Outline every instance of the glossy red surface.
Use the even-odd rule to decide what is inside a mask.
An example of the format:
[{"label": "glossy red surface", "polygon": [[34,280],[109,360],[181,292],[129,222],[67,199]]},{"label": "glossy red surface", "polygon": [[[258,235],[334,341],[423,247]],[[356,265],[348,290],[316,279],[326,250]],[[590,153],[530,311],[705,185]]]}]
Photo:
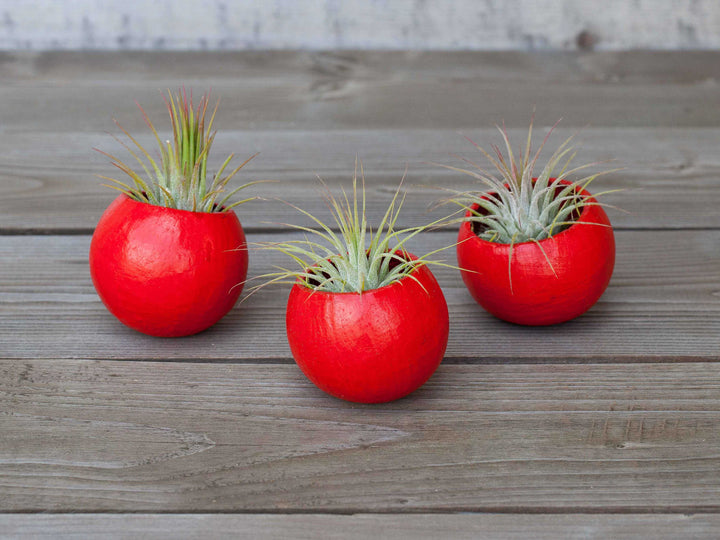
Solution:
[{"label": "glossy red surface", "polygon": [[459,230],[457,254],[463,280],[475,300],[489,312],[506,321],[526,325],[549,325],[563,322],[579,316],[595,304],[607,287],[613,271],[615,258],[614,235],[607,215],[600,206],[586,206],[575,224],[561,233],[540,242],[552,266],[548,262],[539,246],[532,242],[514,244],[511,265],[512,287],[508,270],[510,251],[509,245],[490,242],[480,239],[473,231],[470,222],[464,221]]},{"label": "glossy red surface", "polygon": [[90,247],[90,269],[94,285],[105,306],[124,324],[141,332],[155,336],[174,337],[195,334],[213,325],[232,308],[240,294],[247,273],[248,257],[244,233],[235,212],[203,213],[165,208],[135,201],[121,194],[105,211],[96,228]]},{"label": "glossy red surface", "polygon": [[314,292],[303,285],[294,284],[289,297],[286,318],[288,339],[292,353],[299,367],[312,382],[329,394],[352,402],[377,403],[390,401],[403,397],[421,386],[434,372],[442,360],[447,343],[449,327],[447,304],[438,283],[428,268],[424,266],[415,270],[414,275],[425,288],[407,276],[397,283],[361,293]]}]

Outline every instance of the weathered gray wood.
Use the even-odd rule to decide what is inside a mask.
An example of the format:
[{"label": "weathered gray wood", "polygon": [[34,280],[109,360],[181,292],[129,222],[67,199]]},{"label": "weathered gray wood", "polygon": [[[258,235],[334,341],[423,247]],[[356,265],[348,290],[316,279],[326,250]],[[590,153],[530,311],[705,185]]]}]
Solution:
[{"label": "weathered gray wood", "polygon": [[417,514],[409,515],[387,514],[333,515],[270,515],[186,514],[182,515],[148,514],[117,515],[113,514],[9,514],[0,516],[0,528],[10,537],[54,538],[65,537],[94,539],[100,536],[104,538],[186,538],[223,539],[232,536],[237,538],[311,540],[322,538],[330,540],[344,540],[391,537],[398,540],[451,538],[461,540],[519,539],[555,540],[562,538],[571,540],[606,539],[643,539],[664,540],[716,538],[720,520],[717,514],[675,515],[642,514],[638,515],[609,515],[587,514],[576,515],[494,514]]},{"label": "weathered gray wood", "polygon": [[[84,52],[4,53],[0,60],[0,96],[3,130],[66,132],[71,125],[73,131],[104,131],[111,113],[125,118],[137,98],[154,115],[164,108],[157,91],[184,85],[200,90],[212,87],[216,95],[223,97],[222,128],[300,129],[413,127],[448,128],[489,126],[503,118],[512,126],[525,126],[533,104],[537,105],[541,122],[553,122],[562,116],[570,126],[698,126],[717,127],[719,120],[717,82],[720,78],[720,51],[555,53],[483,52],[269,52],[219,53],[201,52],[161,53],[124,51],[114,53]],[[127,127],[140,128],[142,121],[133,111]]]},{"label": "weathered gray wood", "polygon": [[[319,209],[313,173],[319,173],[332,184],[349,178],[354,154],[364,158],[372,194],[390,195],[409,161],[409,183],[467,186],[460,177],[418,162],[429,161],[453,162],[448,153],[474,154],[458,132],[464,132],[486,145],[499,139],[490,127],[504,118],[511,127],[527,126],[533,103],[538,106],[537,126],[547,126],[562,116],[565,136],[576,126],[595,125],[584,134],[583,160],[614,159],[626,170],[607,179],[602,186],[631,188],[626,194],[608,196],[607,203],[619,205],[632,213],[612,215],[616,224],[625,227],[720,227],[713,203],[717,198],[719,101],[716,90],[720,52],[556,53],[336,53],[280,52],[216,53],[3,53],[0,59],[0,231],[92,229],[112,196],[94,175],[112,172],[106,160],[90,150],[94,146],[113,151],[119,147],[103,131],[118,132],[110,120],[113,115],[137,135],[147,131],[133,101],[139,100],[160,126],[164,125],[163,103],[157,91],[183,84],[200,89],[211,86],[223,100],[218,125],[217,156],[233,151],[242,156],[263,152],[247,170],[246,178],[275,178],[282,183],[259,187],[256,192],[272,197],[280,195],[311,209]],[[267,216],[277,213],[276,206],[260,202],[242,209],[245,224],[263,228]],[[416,223],[425,219],[416,214],[439,195],[422,189],[410,202],[403,223]],[[373,199],[373,216],[384,201]]]},{"label": "weathered gray wood", "polygon": [[383,2],[318,2],[314,0],[297,0],[280,4],[259,0],[246,0],[240,5],[228,4],[220,0],[206,0],[201,10],[190,0],[175,0],[170,3],[149,3],[139,0],[116,2],[99,1],[73,5],[56,5],[52,0],[41,3],[8,2],[3,5],[3,32],[0,36],[0,49],[210,50],[277,49],[469,49],[562,50],[597,47],[604,49],[711,49],[720,46],[716,31],[720,23],[720,13],[714,0],[673,1],[643,3],[620,0],[604,0],[602,11],[593,3],[559,0],[448,0],[441,2],[419,2],[415,0],[396,0],[390,5]]},{"label": "weathered gray wood", "polygon": [[289,512],[458,511],[569,512],[720,512],[720,431],[720,365],[715,363],[574,365],[443,365],[426,385],[408,398],[387,405],[357,406],[328,397],[309,383],[294,365],[228,365],[161,362],[22,361],[0,360],[0,509],[4,511],[140,511],[203,512],[228,511]]},{"label": "weathered gray wood", "polygon": [[[0,511],[283,512],[720,512],[719,457],[720,371],[720,220],[716,209],[720,194],[720,110],[717,92],[720,53],[525,54],[279,53],[231,54],[0,54],[0,233],[65,232],[80,236],[0,236],[0,397]],[[498,140],[490,125],[505,118],[518,138],[536,102],[539,128],[564,115],[557,140],[585,123],[581,161],[615,159],[625,170],[598,181],[594,190],[630,188],[605,200],[632,213],[610,212],[618,231],[618,263],[611,286],[596,307],[575,322],[552,328],[522,328],[496,321],[473,303],[454,269],[436,269],[451,309],[451,335],[445,364],[423,389],[403,401],[377,407],[353,406],[322,395],[292,364],[283,329],[287,287],[270,287],[247,300],[210,331],[187,339],[156,340],[124,328],[102,307],[92,287],[87,266],[88,233],[113,195],[93,176],[111,169],[90,147],[113,150],[111,114],[148,141],[132,100],[137,99],[162,123],[158,90],[183,84],[223,95],[216,154],[262,152],[242,177],[278,179],[254,192],[287,199],[322,215],[314,172],[335,186],[349,181],[355,153],[364,159],[371,218],[385,209],[407,162],[412,190],[402,224],[422,223],[439,214],[425,213],[426,205],[442,195],[430,186],[470,186],[461,177],[422,162],[458,163],[447,153],[474,154],[461,132],[486,145]],[[718,526],[716,515],[699,516],[484,515],[464,516],[453,526],[454,516],[167,516],[109,517],[134,532],[191,531],[208,519],[220,534],[238,526],[290,535],[316,527],[344,534],[362,527],[375,536],[387,528],[403,528],[410,535],[457,530],[467,536],[496,529],[499,535],[619,537],[625,530],[655,537],[710,536]],[[239,210],[251,241],[286,238],[271,221],[299,221],[277,202],[256,202]],[[71,528],[68,516],[47,516],[32,530],[31,517],[6,516],[0,521],[38,535],[53,526]],[[454,241],[453,231],[428,233],[410,248],[420,253]],[[278,255],[252,252],[251,276],[267,271]],[[103,516],[85,516],[77,531],[99,532]]]},{"label": "weathered gray wood", "polygon": [[[362,159],[366,175],[370,218],[380,219],[408,165],[406,184],[410,192],[399,224],[415,225],[436,219],[454,210],[445,205],[430,213],[427,208],[448,195],[443,189],[482,189],[474,179],[427,162],[467,167],[452,152],[472,159],[485,159],[465,140],[459,130],[386,130],[300,131],[230,131],[219,134],[215,147],[217,161],[234,151],[244,158],[260,150],[261,154],[238,176],[237,185],[251,180],[266,179],[277,181],[249,188],[248,194],[282,199],[321,215],[326,212],[316,173],[323,177],[335,193],[351,184],[356,153]],[[626,211],[609,210],[612,221],[618,227],[647,228],[720,227],[716,201],[720,199],[720,161],[717,150],[720,145],[720,129],[626,129],[589,128],[579,134],[580,154],[577,164],[616,159],[595,169],[625,168],[594,182],[592,192],[625,189],[620,193],[611,193],[601,199]],[[122,173],[111,166],[106,158],[92,151],[93,146],[115,153],[123,150],[109,135],[66,132],[62,135],[32,131],[0,135],[0,232],[36,230],[65,231],[76,229],[91,231],[116,192],[100,185],[106,182],[95,175],[109,175],[124,181]],[[282,203],[272,200],[242,205],[237,211],[246,228],[265,229],[275,227],[271,222],[284,220],[287,212]],[[465,129],[466,134],[485,146],[502,141],[496,129]],[[561,128],[551,141],[557,145],[573,131]],[[527,132],[521,128],[510,131],[514,141],[522,141]],[[149,145],[154,144],[143,132],[139,139]]]},{"label": "weathered gray wood", "polygon": [[[434,270],[443,288],[450,308],[451,332],[446,356],[457,361],[519,360],[622,359],[720,359],[720,296],[717,289],[720,282],[720,231],[622,231],[617,233],[618,254],[615,274],[608,290],[592,310],[569,324],[545,328],[529,328],[512,325],[493,318],[474,303],[456,270],[438,267]],[[80,357],[122,359],[222,359],[240,361],[247,359],[289,359],[284,322],[288,285],[271,286],[250,297],[211,329],[196,336],[176,340],[152,338],[123,327],[103,308],[92,286],[87,265],[88,236],[69,237],[0,237],[0,358],[27,358]],[[427,233],[409,247],[415,252],[422,253],[455,242],[454,232]],[[251,252],[251,277],[270,271],[272,264],[288,262],[279,254],[256,250]],[[281,239],[286,235],[250,235],[251,242]],[[454,249],[450,249],[444,259],[454,261]]]}]

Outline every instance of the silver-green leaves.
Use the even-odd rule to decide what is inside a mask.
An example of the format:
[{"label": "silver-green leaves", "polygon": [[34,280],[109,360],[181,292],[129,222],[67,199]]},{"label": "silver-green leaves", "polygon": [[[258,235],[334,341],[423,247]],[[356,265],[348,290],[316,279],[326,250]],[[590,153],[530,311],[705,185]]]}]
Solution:
[{"label": "silver-green leaves", "polygon": [[531,144],[533,122],[531,121],[524,150],[515,155],[505,129],[498,127],[506,147],[507,158],[497,145],[492,146],[495,156],[489,153],[475,143],[470,141],[490,162],[498,171],[494,175],[468,159],[464,160],[476,169],[472,170],[442,165],[443,167],[469,175],[481,181],[488,189],[482,192],[457,192],[449,201],[465,207],[479,206],[468,219],[476,223],[477,235],[486,240],[499,243],[512,244],[549,238],[573,224],[584,206],[594,203],[584,190],[597,176],[611,172],[607,171],[586,176],[578,180],[569,181],[567,177],[596,164],[588,164],[570,168],[570,164],[576,153],[570,144],[574,136],[566,139],[552,155],[539,173],[534,172],[541,152],[557,123],[550,130],[536,153],[532,155]]},{"label": "silver-green leaves", "polygon": [[129,176],[133,181],[133,186],[106,176],[101,177],[114,183],[110,186],[123,192],[133,199],[159,206],[199,212],[222,212],[254,198],[229,203],[230,198],[240,190],[256,183],[250,182],[226,193],[227,184],[255,155],[251,157],[224,176],[223,175],[233,158],[233,153],[223,163],[208,185],[207,170],[208,155],[216,134],[211,128],[218,108],[217,102],[206,127],[205,120],[209,102],[209,94],[201,96],[197,109],[193,108],[192,97],[183,89],[175,96],[168,91],[168,96],[165,100],[170,117],[174,140],[162,141],[157,131],[142,107],[138,105],[148,126],[156,139],[160,159],[153,158],[149,152],[115,120],[116,125],[130,140],[136,149],[115,137],[139,164],[144,174],[140,174],[112,154],[98,150],[112,160],[112,164]]},{"label": "silver-green leaves", "polygon": [[362,168],[360,164],[361,185],[358,189],[358,163],[356,163],[351,199],[343,190],[340,201],[328,192],[326,197],[336,225],[336,230],[308,212],[292,206],[315,223],[315,228],[286,224],[293,229],[310,235],[306,239],[276,243],[259,244],[259,248],[275,250],[284,253],[298,264],[298,269],[275,267],[277,271],[258,277],[268,281],[256,287],[256,289],[275,282],[294,283],[298,280],[306,286],[315,290],[333,292],[360,292],[379,288],[396,282],[406,276],[415,279],[411,272],[416,268],[427,263],[442,264],[436,261],[429,261],[425,258],[439,251],[432,252],[416,259],[409,258],[404,246],[409,240],[435,223],[398,230],[394,230],[405,196],[400,194],[400,187],[395,193],[377,229],[373,230],[366,220],[366,200]]}]

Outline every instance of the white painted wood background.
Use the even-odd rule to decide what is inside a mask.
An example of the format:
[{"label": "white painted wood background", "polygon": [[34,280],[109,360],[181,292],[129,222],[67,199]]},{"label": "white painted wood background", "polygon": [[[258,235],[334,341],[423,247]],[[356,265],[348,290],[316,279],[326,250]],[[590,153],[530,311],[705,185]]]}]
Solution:
[{"label": "white painted wood background", "polygon": [[414,49],[479,50],[594,49],[603,50],[646,49],[711,49],[720,47],[720,2],[716,0],[249,0],[242,1],[221,0],[0,0],[0,49],[108,49],[184,50],[301,49]]}]

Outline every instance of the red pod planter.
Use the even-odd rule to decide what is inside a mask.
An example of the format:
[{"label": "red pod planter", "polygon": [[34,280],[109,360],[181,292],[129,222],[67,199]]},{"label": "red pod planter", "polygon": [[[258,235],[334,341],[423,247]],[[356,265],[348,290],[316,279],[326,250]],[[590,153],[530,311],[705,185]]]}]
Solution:
[{"label": "red pod planter", "polygon": [[364,403],[377,403],[390,401],[403,397],[421,386],[434,372],[443,358],[448,338],[449,324],[447,304],[439,285],[427,266],[420,266],[412,274],[418,281],[406,276],[396,283],[377,289],[361,292],[338,293],[315,291],[301,284],[294,284],[289,297],[286,318],[288,340],[293,355],[299,367],[314,384],[331,395],[350,401]]},{"label": "red pod planter", "polygon": [[[598,205],[583,207],[581,214],[572,226],[548,239],[540,241],[543,250],[533,242],[514,244],[509,271],[510,246],[481,239],[473,232],[472,222],[464,221],[459,230],[457,254],[463,280],[475,300],[490,313],[506,321],[526,325],[549,325],[567,321],[580,315],[593,306],[606,289],[613,271],[615,258],[614,235],[605,211]],[[465,217],[470,217],[472,211],[468,210]],[[589,202],[596,203],[592,197]]]},{"label": "red pod planter", "polygon": [[213,325],[231,309],[239,296],[247,273],[248,257],[244,233],[236,214],[232,211],[217,213],[193,212],[162,207],[136,201],[121,194],[105,211],[96,228],[90,247],[90,269],[94,285],[105,306],[124,324],[136,330],[153,336],[174,337],[195,334]]}]

